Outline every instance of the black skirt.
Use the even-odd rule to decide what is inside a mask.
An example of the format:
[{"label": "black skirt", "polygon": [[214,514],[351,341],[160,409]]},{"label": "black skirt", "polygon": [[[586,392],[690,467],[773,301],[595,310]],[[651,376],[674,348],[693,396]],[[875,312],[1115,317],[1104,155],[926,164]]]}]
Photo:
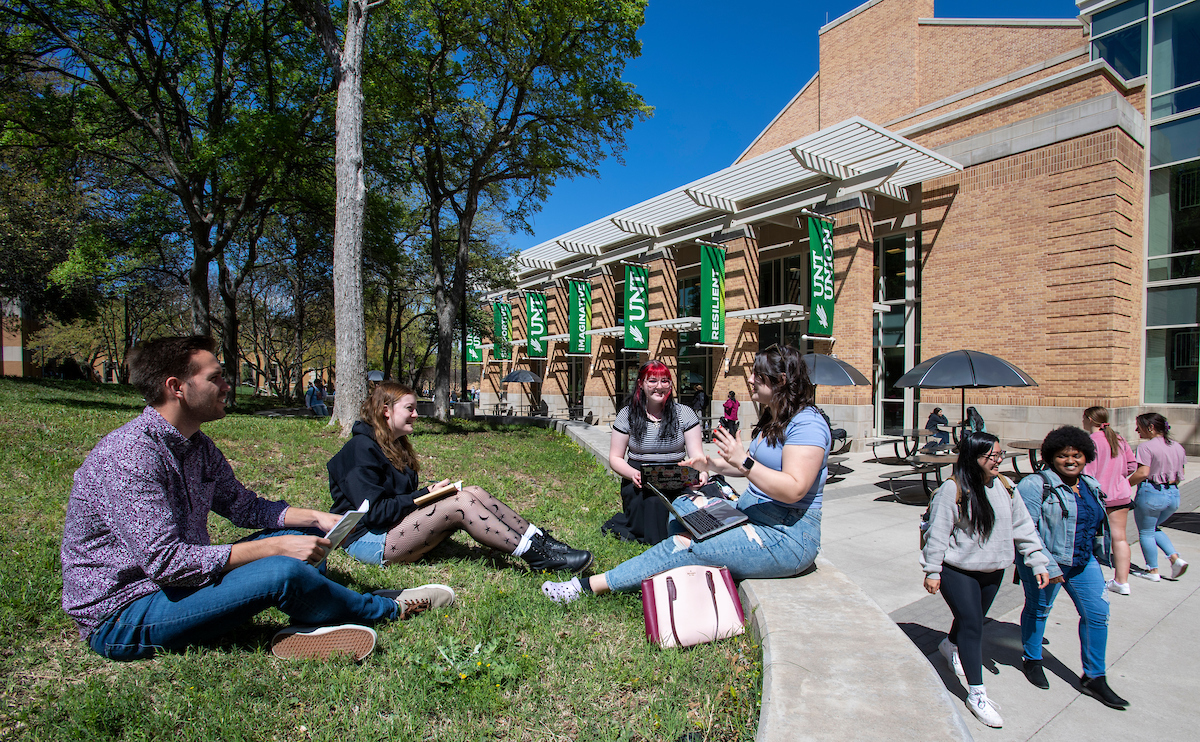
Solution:
[{"label": "black skirt", "polygon": [[[667,523],[669,512],[662,500],[649,490],[636,487],[632,480],[623,478],[620,491],[623,508],[622,512],[614,515],[600,528],[602,532],[627,541],[636,541],[644,544],[653,545],[667,538]],[[679,493],[665,493],[669,498]]]}]

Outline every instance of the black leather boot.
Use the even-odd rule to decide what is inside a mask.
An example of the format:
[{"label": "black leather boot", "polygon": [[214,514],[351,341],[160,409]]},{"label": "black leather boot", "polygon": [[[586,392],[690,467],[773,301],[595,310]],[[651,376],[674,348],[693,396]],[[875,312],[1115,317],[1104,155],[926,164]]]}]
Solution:
[{"label": "black leather boot", "polygon": [[527,551],[521,556],[533,571],[568,571],[574,574],[579,574],[592,563],[592,554],[588,551],[573,549],[560,542],[552,542],[544,533],[534,536]]},{"label": "black leather boot", "polygon": [[1049,689],[1049,684],[1044,672],[1041,660],[1032,660],[1023,658],[1023,671],[1028,681],[1037,688],[1044,689]]},{"label": "black leather boot", "polygon": [[1116,709],[1123,710],[1129,705],[1128,701],[1115,694],[1107,684],[1105,676],[1101,676],[1093,678],[1084,675],[1081,676],[1082,692],[1096,699],[1105,705]]}]

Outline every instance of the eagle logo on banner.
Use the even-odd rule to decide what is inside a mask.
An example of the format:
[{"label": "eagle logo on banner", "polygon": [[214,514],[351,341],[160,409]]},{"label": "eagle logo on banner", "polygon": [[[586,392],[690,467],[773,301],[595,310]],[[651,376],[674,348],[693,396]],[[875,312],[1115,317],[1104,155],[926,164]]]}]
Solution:
[{"label": "eagle logo on banner", "polygon": [[829,327],[828,318],[824,306],[817,304],[814,309],[818,321],[822,327],[827,328]]}]

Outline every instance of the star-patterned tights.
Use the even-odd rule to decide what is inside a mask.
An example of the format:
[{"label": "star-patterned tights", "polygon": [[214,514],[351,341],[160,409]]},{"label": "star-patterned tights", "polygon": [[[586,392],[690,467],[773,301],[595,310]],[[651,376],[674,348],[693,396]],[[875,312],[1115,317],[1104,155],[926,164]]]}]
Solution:
[{"label": "star-patterned tights", "polygon": [[383,563],[410,563],[417,560],[456,530],[464,529],[476,542],[510,555],[517,547],[529,524],[504,503],[477,486],[468,486],[456,495],[444,498],[411,513],[389,531],[385,539]]}]

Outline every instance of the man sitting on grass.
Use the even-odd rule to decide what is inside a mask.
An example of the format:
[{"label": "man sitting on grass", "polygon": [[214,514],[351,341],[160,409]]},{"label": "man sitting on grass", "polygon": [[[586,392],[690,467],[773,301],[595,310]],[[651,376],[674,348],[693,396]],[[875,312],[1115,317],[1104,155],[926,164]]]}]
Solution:
[{"label": "man sitting on grass", "polygon": [[[172,650],[209,642],[269,607],[277,607],[299,625],[279,631],[272,640],[272,652],[279,657],[321,658],[347,653],[360,660],[374,649],[376,633],[364,624],[400,618],[454,603],[454,591],[443,585],[361,594],[332,581],[319,570],[331,542],[321,536],[335,525],[340,516],[263,499],[239,483],[225,457],[199,426],[224,417],[228,386],[214,352],[215,340],[204,337],[172,337],[141,344],[129,355],[131,381],[149,403],[140,416],[104,437],[76,472],[66,514],[61,554],[63,570],[63,609],[74,619],[84,640],[98,653],[115,661],[148,658],[161,649]],[[206,524],[211,510],[241,527],[266,530],[231,545],[212,545]]]}]

